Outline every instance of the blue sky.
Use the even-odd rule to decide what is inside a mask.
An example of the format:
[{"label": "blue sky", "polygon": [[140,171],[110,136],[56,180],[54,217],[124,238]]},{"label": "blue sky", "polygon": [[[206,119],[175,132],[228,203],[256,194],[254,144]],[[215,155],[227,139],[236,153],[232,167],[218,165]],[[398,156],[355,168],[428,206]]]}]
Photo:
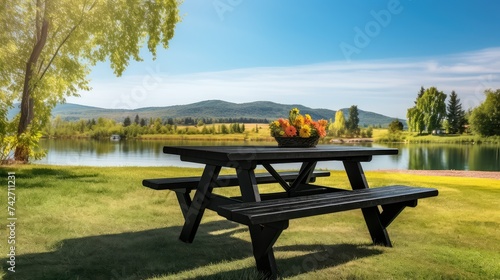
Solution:
[{"label": "blue sky", "polygon": [[405,118],[407,108],[411,107],[421,86],[428,87],[434,86],[448,94],[455,89],[465,108],[475,107],[484,100],[483,90],[500,88],[500,1],[460,1],[396,0],[371,1],[283,0],[185,0],[181,7],[182,21],[177,28],[168,50],[159,50],[157,59],[153,61],[146,50],[142,54],[144,61],[130,63],[122,77],[115,77],[107,63],[97,64],[91,75],[91,92],[82,92],[80,98],[68,98],[67,102],[107,108],[135,108],[186,104],[209,99],[218,99],[239,103],[264,100],[288,104],[301,104],[314,108],[340,109],[355,105],[360,109]]}]

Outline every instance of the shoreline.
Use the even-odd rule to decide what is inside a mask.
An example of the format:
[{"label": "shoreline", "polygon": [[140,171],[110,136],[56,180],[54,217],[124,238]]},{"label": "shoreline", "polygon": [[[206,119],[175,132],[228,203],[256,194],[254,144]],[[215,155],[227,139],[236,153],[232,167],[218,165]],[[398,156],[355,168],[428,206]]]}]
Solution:
[{"label": "shoreline", "polygon": [[383,169],[379,170],[371,170],[374,172],[381,172],[396,173],[417,175],[430,176],[446,176],[461,177],[484,178],[488,178],[493,179],[500,180],[500,171],[481,171],[459,170],[414,170],[392,169]]},{"label": "shoreline", "polygon": [[[375,170],[365,170],[365,172],[395,173],[404,174],[418,175],[425,176],[444,176],[459,177],[482,178],[500,180],[500,171],[483,171],[461,170],[417,170],[395,169],[379,169]],[[73,167],[77,167],[80,165],[58,165],[38,163],[31,163],[25,164],[13,161],[4,161],[0,163],[0,168],[11,167],[35,165],[57,167],[66,166]],[[132,166],[95,166],[94,167],[113,168],[128,167]],[[163,166],[135,166],[140,168],[157,167],[165,167]],[[83,165],[85,167],[93,167],[89,166]]]}]

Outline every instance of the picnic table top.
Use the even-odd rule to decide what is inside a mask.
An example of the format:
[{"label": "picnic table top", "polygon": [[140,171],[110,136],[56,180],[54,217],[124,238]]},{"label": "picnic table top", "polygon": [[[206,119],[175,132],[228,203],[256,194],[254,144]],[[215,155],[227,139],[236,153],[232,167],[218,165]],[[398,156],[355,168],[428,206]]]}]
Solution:
[{"label": "picnic table top", "polygon": [[345,158],[358,157],[368,157],[376,155],[394,155],[398,153],[398,149],[388,148],[327,145],[320,145],[310,148],[286,148],[274,146],[165,146],[162,151],[167,154],[181,155],[181,160],[205,159],[225,161],[250,161],[254,162],[271,161],[276,161],[297,162],[307,160],[314,160],[318,161],[329,160],[337,160]]}]

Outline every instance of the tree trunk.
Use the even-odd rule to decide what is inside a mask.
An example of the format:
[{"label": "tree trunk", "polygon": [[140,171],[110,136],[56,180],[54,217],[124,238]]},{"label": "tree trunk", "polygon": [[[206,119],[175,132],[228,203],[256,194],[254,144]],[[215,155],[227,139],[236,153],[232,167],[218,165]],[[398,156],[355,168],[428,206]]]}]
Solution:
[{"label": "tree trunk", "polygon": [[[33,48],[32,52],[26,65],[26,70],[20,109],[20,119],[17,133],[18,143],[15,152],[14,157],[16,161],[28,162],[29,158],[29,144],[24,141],[18,141],[21,139],[21,135],[26,132],[34,117],[34,101],[32,95],[33,89],[33,80],[35,73],[36,65],[43,49],[46,43],[48,32],[49,23],[45,17],[41,20],[42,22],[41,29],[39,26],[39,15],[37,11],[37,30],[36,34],[37,34],[36,42]],[[37,1],[38,5],[41,1]]]}]

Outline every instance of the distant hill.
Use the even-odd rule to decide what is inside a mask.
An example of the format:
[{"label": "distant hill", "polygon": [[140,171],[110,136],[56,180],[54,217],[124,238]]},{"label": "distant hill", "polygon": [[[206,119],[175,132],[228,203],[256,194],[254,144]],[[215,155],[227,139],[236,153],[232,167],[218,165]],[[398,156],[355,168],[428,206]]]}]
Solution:
[{"label": "distant hill", "polygon": [[[59,116],[63,119],[73,121],[83,119],[96,119],[100,117],[114,119],[121,123],[127,116],[133,119],[137,114],[141,119],[158,118],[162,119],[173,118],[183,118],[190,117],[195,119],[200,118],[211,118],[215,119],[226,118],[249,118],[266,120],[270,121],[282,117],[286,117],[290,109],[296,107],[300,110],[302,114],[310,114],[313,119],[333,119],[335,115],[336,111],[327,109],[315,109],[296,104],[282,104],[266,101],[259,101],[239,104],[218,100],[208,100],[190,104],[161,107],[148,107],[131,110],[123,109],[108,109],[72,104],[61,104],[56,106],[52,112],[53,117]],[[362,110],[358,108],[360,126],[371,125],[377,126],[379,125],[386,126],[396,118]],[[9,113],[9,118],[11,118],[20,111],[17,105]],[[341,109],[347,119],[349,108]]]}]

